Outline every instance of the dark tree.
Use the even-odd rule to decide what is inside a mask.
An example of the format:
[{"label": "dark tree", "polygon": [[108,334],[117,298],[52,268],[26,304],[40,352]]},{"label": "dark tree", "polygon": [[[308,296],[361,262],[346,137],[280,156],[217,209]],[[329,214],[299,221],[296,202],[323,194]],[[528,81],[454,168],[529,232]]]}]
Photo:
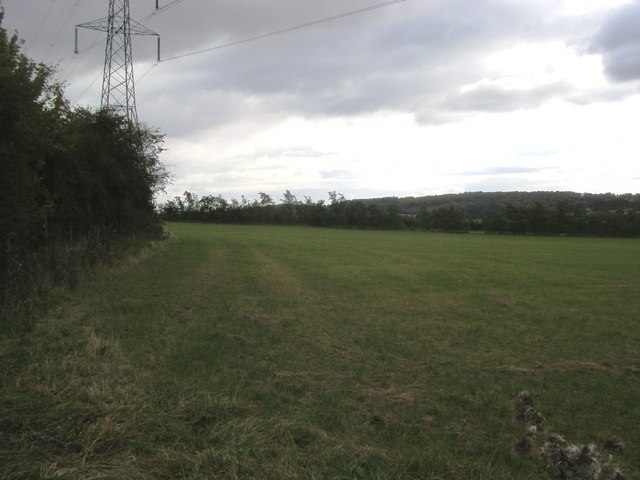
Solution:
[{"label": "dark tree", "polygon": [[[9,36],[0,25],[0,317],[6,314],[8,301],[17,304],[34,288],[33,283],[42,282],[58,268],[64,269],[65,260],[57,257],[69,256],[81,243],[86,251],[91,243],[103,245],[118,236],[119,241],[147,230],[155,225],[154,197],[168,182],[169,174],[158,158],[162,148],[162,137],[158,132],[142,127],[133,126],[124,118],[105,111],[93,112],[85,109],[71,110],[63,95],[62,88],[52,80],[52,70],[47,66],[34,63],[21,53],[17,35]],[[4,14],[0,8],[0,24]]]}]

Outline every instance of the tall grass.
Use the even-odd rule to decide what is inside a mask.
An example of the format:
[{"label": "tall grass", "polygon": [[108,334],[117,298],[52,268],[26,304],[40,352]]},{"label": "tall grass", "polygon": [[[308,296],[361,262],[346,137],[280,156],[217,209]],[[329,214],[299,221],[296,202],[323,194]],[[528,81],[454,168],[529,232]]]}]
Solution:
[{"label": "tall grass", "polygon": [[72,241],[53,241],[40,247],[16,252],[2,252],[2,270],[0,274],[0,335],[17,331],[26,334],[33,328],[38,317],[55,302],[56,293],[63,289],[75,290],[84,279],[93,276],[99,268],[112,266],[145,246],[148,242],[161,240],[165,234],[160,225],[155,225],[134,235],[125,236],[107,235],[96,232],[83,238]]},{"label": "tall grass", "polygon": [[637,322],[640,256],[635,240],[518,237],[172,224],[173,239],[157,245],[140,260],[105,273],[79,288],[22,343],[9,336],[2,342],[2,422],[0,426],[0,477],[12,478],[65,476],[69,478],[219,478],[540,479],[549,477],[536,455],[521,455],[512,447],[523,436],[513,405],[520,390],[532,390],[549,429],[574,442],[604,442],[616,435],[627,447],[614,455],[632,476],[640,463],[640,405],[640,329]]}]

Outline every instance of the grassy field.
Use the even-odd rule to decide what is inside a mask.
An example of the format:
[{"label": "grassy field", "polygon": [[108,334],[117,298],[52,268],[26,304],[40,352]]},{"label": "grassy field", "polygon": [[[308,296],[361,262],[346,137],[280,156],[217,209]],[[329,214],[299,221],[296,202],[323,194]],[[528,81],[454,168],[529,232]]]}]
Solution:
[{"label": "grassy field", "polygon": [[171,224],[172,239],[155,245],[120,267],[103,273],[70,294],[24,338],[5,334],[1,343],[0,478],[427,479],[549,479],[539,458],[514,452],[513,444],[524,436],[524,427],[515,420],[514,401],[520,391],[530,389],[547,428],[573,442],[602,444],[615,437],[626,447],[612,454],[630,478],[637,478],[640,458],[640,246],[639,240],[462,235],[293,228]]}]

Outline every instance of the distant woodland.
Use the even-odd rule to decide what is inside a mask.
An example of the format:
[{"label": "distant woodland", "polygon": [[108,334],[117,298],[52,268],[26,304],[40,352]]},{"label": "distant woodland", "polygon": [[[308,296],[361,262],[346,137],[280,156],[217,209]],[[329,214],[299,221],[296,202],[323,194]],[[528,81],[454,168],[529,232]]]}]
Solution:
[{"label": "distant woodland", "polygon": [[[155,192],[163,187],[169,176],[157,157],[161,150],[162,136],[151,130],[130,125],[126,119],[106,111],[95,112],[85,109],[71,109],[63,94],[62,87],[52,80],[52,69],[44,65],[34,63],[21,52],[21,42],[16,35],[10,36],[0,26],[0,319],[13,317],[28,309],[47,285],[71,284],[78,280],[77,273],[89,264],[100,261],[112,253],[112,247],[151,230],[157,225],[153,201]],[[0,8],[0,25],[4,14]]]},{"label": "distant woodland", "polygon": [[414,229],[449,232],[480,231],[484,232],[537,235],[566,235],[632,237],[640,236],[640,194],[585,194],[570,192],[474,192],[436,196],[350,200],[335,192],[329,192],[329,201],[314,201],[307,197],[300,201],[288,189],[277,203],[268,194],[260,193],[258,199],[250,201],[245,198],[227,200],[220,196],[200,196],[187,192],[159,206],[159,213],[164,220],[232,223],[298,225],[357,228],[388,229]]}]

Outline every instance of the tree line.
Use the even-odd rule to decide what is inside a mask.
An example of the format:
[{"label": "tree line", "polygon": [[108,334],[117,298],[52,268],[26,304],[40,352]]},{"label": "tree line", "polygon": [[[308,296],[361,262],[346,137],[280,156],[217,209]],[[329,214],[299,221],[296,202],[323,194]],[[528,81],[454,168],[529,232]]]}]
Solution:
[{"label": "tree line", "polygon": [[269,195],[261,191],[257,199],[250,201],[243,196],[240,200],[233,199],[227,200],[221,196],[207,195],[201,197],[188,191],[158,206],[159,215],[163,220],[250,224],[301,225],[325,227],[345,227],[393,229],[402,227],[402,221],[395,206],[381,208],[374,204],[368,205],[360,201],[347,201],[343,195],[334,191],[329,193],[329,203],[323,200],[315,201],[306,196],[301,201],[287,189],[278,204]]},{"label": "tree line", "polygon": [[[336,191],[329,192],[329,201],[314,201],[306,196],[300,201],[288,189],[277,204],[269,194],[261,192],[257,199],[250,201],[245,198],[228,200],[219,195],[199,196],[188,191],[165,202],[158,207],[159,216],[165,220],[249,224],[302,225],[310,226],[385,229],[412,229],[460,233],[472,231],[499,233],[541,235],[569,235],[635,237],[640,236],[640,202],[636,196],[627,196],[614,202],[610,194],[601,195],[589,194],[591,205],[618,208],[594,210],[585,207],[583,203],[572,205],[562,201],[554,203],[548,200],[554,195],[546,195],[547,192],[534,192],[547,199],[546,204],[529,194],[525,196],[533,202],[512,203],[509,199],[518,198],[517,194],[505,195],[506,202],[479,211],[475,204],[466,209],[450,201],[455,197],[447,196],[449,201],[444,207],[441,202],[434,202],[432,197],[408,208],[402,199],[386,199],[348,200]],[[492,193],[482,194],[477,192],[473,195],[478,199],[486,195],[493,203],[496,197]],[[584,198],[583,194],[572,194],[578,198]]]},{"label": "tree line", "polygon": [[449,194],[402,198],[392,197],[365,199],[365,203],[375,203],[381,206],[392,204],[396,205],[404,213],[416,214],[425,206],[431,209],[453,207],[464,212],[466,217],[472,219],[477,219],[489,214],[502,214],[506,206],[510,204],[516,207],[525,207],[530,208],[539,203],[548,210],[560,208],[568,212],[580,215],[584,212],[613,211],[640,208],[640,194],[623,194],[603,193],[599,194],[564,191],[535,191],[531,192],[515,191],[505,192],[466,192],[458,194]]},{"label": "tree line", "polygon": [[54,283],[71,278],[69,274],[88,258],[97,256],[115,242],[152,230],[157,223],[154,208],[154,194],[163,188],[169,178],[168,172],[159,160],[163,136],[151,129],[129,125],[127,119],[106,110],[94,111],[83,108],[72,109],[65,98],[62,86],[53,79],[54,69],[34,62],[21,52],[21,42],[16,34],[8,35],[2,24],[4,13],[0,7],[0,317],[10,316],[31,300],[35,290],[41,289],[46,279]]}]

